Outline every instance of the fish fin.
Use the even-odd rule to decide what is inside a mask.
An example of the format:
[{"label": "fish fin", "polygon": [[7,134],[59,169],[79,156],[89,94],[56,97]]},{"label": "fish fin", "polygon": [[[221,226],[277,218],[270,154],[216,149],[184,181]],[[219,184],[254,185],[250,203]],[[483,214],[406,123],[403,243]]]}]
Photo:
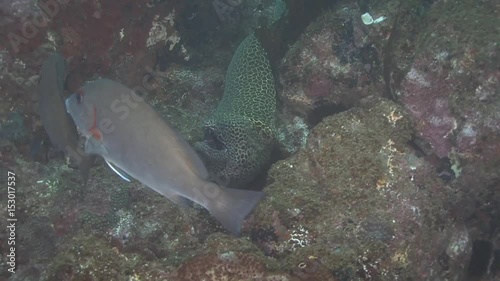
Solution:
[{"label": "fish fin", "polygon": [[104,159],[107,164],[119,177],[128,182],[131,182],[130,177],[126,172],[119,168],[115,165],[110,162],[105,158]]},{"label": "fish fin", "polygon": [[85,186],[87,185],[89,174],[90,169],[93,165],[96,158],[96,156],[94,155],[86,155],[84,156],[83,156],[80,163],[79,164],[79,171],[82,178],[83,184]]},{"label": "fish fin", "polygon": [[[219,190],[217,196],[210,200],[209,204],[207,206],[208,211],[228,230],[235,236],[239,236],[241,232],[241,229],[244,218],[249,214],[263,197],[265,193],[258,191],[244,190],[227,188],[227,187],[218,186]],[[211,184],[216,186],[215,184],[211,183]]]},{"label": "fish fin", "polygon": [[89,137],[86,141],[84,147],[84,149],[85,153],[90,154],[95,154],[103,156],[105,156],[109,154],[108,150],[107,150],[102,141],[97,139],[93,137]]},{"label": "fish fin", "polygon": [[164,193],[164,194],[168,199],[177,204],[183,207],[191,207],[193,206],[193,202],[187,198],[181,195],[173,193],[167,192],[168,193]]},{"label": "fish fin", "polygon": [[184,145],[187,149],[184,149],[181,151],[185,157],[183,158],[185,159],[189,159],[189,163],[190,163],[189,167],[192,172],[198,176],[203,179],[208,179],[209,174],[204,164],[197,153],[194,150],[190,144],[184,139],[180,133],[173,128],[172,129],[175,134],[177,141]]},{"label": "fish fin", "polygon": [[34,136],[30,143],[29,148],[30,148],[29,153],[31,159],[35,161],[39,157],[37,157],[40,153],[42,150],[44,139],[43,141],[43,136],[41,131],[37,131]]},{"label": "fish fin", "polygon": [[192,172],[199,177],[203,179],[208,179],[209,175],[207,170],[204,164],[200,158],[196,153],[194,150],[190,149],[185,153],[189,155],[190,163],[192,164],[191,169]]}]

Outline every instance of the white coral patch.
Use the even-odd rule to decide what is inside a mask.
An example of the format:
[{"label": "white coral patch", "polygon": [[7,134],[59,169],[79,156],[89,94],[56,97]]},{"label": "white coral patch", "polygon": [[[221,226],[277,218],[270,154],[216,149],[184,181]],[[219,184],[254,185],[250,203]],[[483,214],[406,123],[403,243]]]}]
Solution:
[{"label": "white coral patch", "polygon": [[172,27],[174,26],[175,13],[174,9],[169,15],[160,20],[160,16],[156,15],[153,20],[151,29],[150,29],[148,38],[146,44],[147,47],[150,47],[159,43],[162,42],[166,44],[170,42],[169,50],[172,50],[175,46],[180,40],[180,38],[175,31],[170,34],[169,35],[168,30],[176,30]]},{"label": "white coral patch", "polygon": [[430,84],[425,78],[418,70],[413,67],[412,67],[410,71],[407,73],[406,78],[409,81],[413,82],[413,83],[421,85],[425,87],[429,87],[430,85]]},{"label": "white coral patch", "polygon": [[[169,51],[172,51],[181,39],[174,27],[175,19],[175,8],[169,15],[160,20],[160,16],[156,15],[153,20],[149,35],[146,42],[146,46],[149,47],[153,46],[159,43],[163,43],[166,46],[169,42]],[[183,45],[181,45],[181,52],[184,56],[184,60],[189,61],[190,57],[187,51]]]}]

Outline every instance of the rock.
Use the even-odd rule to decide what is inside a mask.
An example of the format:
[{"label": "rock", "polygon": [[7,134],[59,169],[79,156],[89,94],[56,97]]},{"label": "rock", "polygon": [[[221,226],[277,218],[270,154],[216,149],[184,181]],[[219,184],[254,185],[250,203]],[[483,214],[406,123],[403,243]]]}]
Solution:
[{"label": "rock", "polygon": [[[278,162],[270,169],[268,182],[273,182],[265,190],[268,196],[257,209],[253,221],[254,234],[269,229],[273,235],[262,236],[254,235],[253,239],[270,255],[288,260],[288,264],[298,265],[312,255],[340,280],[361,280],[358,278],[371,278],[377,280],[411,279],[416,280],[439,280],[445,276],[451,279],[462,277],[463,271],[451,271],[450,268],[465,268],[471,249],[470,237],[462,225],[453,222],[447,209],[453,202],[453,197],[428,163],[417,156],[407,144],[412,134],[410,118],[403,108],[392,102],[381,99],[372,98],[362,101],[362,106],[325,119],[312,129],[305,148],[289,158]],[[433,262],[441,254],[446,260],[446,266]],[[462,229],[460,239],[455,236],[458,229]],[[450,247],[457,250],[448,254]]]},{"label": "rock", "polygon": [[24,122],[24,118],[20,112],[14,111],[9,113],[7,118],[4,122],[0,123],[0,137],[4,138],[12,142],[22,143],[26,143],[28,139],[28,132],[25,127]]},{"label": "rock", "polygon": [[396,97],[408,110],[415,125],[415,134],[420,139],[418,143],[423,152],[433,157],[441,158],[441,163],[447,163],[449,170],[447,179],[458,197],[453,208],[457,218],[467,218],[468,241],[474,245],[488,245],[492,252],[482,250],[481,246],[473,247],[467,278],[494,278],[494,273],[488,269],[494,258],[493,251],[500,249],[496,241],[500,234],[500,229],[489,222],[498,221],[500,194],[499,190],[500,168],[500,90],[500,73],[498,67],[500,57],[499,34],[491,31],[500,23],[495,1],[485,1],[478,5],[466,2],[446,2],[436,1],[425,17],[426,24],[415,42],[415,55],[413,63],[399,86],[395,87]]},{"label": "rock", "polygon": [[[279,93],[280,97],[288,108],[314,125],[326,116],[352,107],[361,98],[374,93],[383,94],[384,90],[380,50],[374,41],[381,36],[382,30],[390,31],[390,25],[383,23],[378,27],[367,27],[362,24],[360,15],[356,4],[350,4],[338,9],[327,12],[312,23],[305,32],[286,54],[282,61],[279,73],[279,79],[282,89]],[[370,34],[369,28],[375,29],[375,34]]]},{"label": "rock", "polygon": [[183,263],[177,271],[175,280],[184,281],[206,280],[208,281],[231,280],[265,280],[263,278],[266,270],[264,264],[260,262],[257,258],[249,254],[229,252],[218,254],[209,254],[197,256]]}]

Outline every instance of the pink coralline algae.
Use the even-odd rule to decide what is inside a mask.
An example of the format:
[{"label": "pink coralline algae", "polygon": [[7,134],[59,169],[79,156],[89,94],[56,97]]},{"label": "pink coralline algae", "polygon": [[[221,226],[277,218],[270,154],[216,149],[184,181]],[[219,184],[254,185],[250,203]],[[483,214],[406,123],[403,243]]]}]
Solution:
[{"label": "pink coralline algae", "polygon": [[451,141],[452,133],[457,127],[457,120],[454,118],[450,109],[449,98],[454,91],[455,83],[454,79],[449,79],[448,74],[441,66],[431,70],[427,68],[432,63],[424,59],[415,62],[411,69],[407,74],[401,85],[401,90],[398,94],[402,97],[402,101],[413,117],[418,137],[423,139],[432,145],[435,154],[439,157],[446,157],[451,150],[452,145]]},{"label": "pink coralline algae", "polygon": [[477,85],[474,90],[474,94],[473,98],[476,102],[461,110],[460,115],[465,121],[457,133],[456,139],[457,151],[463,158],[493,161],[500,156],[500,138],[498,132],[500,132],[500,111],[495,106],[494,99],[500,88],[500,71],[484,71],[477,79]]},{"label": "pink coralline algae", "polygon": [[323,98],[328,96],[333,89],[334,87],[333,83],[330,79],[326,74],[316,74],[311,77],[307,86],[306,93],[307,96],[314,99],[315,98]]},{"label": "pink coralline algae", "polygon": [[[328,109],[333,112],[338,109],[349,108],[361,98],[367,96],[370,92],[379,93],[383,92],[382,79],[378,76],[380,65],[378,57],[380,52],[367,36],[367,32],[357,14],[349,12],[358,9],[348,6],[340,12],[332,12],[326,13],[308,26],[307,30],[286,54],[282,62],[279,76],[283,89],[278,93],[283,101],[293,112],[297,112],[307,119],[322,109]],[[377,33],[374,38],[382,38]]]}]

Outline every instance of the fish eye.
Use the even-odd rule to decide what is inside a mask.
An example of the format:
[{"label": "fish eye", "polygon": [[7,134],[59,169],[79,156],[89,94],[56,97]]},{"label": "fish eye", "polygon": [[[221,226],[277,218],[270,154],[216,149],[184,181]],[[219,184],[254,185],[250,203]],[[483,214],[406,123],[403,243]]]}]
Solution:
[{"label": "fish eye", "polygon": [[218,150],[222,150],[226,148],[226,147],[223,141],[223,136],[215,131],[214,128],[209,127],[205,127],[205,141],[208,145],[210,147],[213,149]]},{"label": "fish eye", "polygon": [[83,89],[79,89],[77,92],[76,99],[77,99],[77,103],[80,104],[84,101],[83,100],[84,93]]}]

